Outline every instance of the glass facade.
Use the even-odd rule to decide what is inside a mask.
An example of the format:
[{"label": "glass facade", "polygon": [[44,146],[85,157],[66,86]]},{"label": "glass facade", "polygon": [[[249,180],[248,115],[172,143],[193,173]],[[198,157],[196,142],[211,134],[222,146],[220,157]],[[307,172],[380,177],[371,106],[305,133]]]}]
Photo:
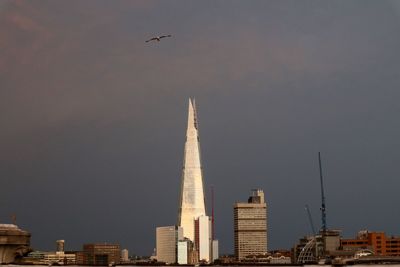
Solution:
[{"label": "glass facade", "polygon": [[203,215],[206,215],[205,210],[205,204],[203,184],[202,170],[201,166],[200,145],[198,131],[198,123],[194,100],[189,99],[188,121],[184,154],[183,170],[181,184],[181,188],[180,205],[178,223],[183,229],[184,236],[193,241],[194,239],[194,220]]}]

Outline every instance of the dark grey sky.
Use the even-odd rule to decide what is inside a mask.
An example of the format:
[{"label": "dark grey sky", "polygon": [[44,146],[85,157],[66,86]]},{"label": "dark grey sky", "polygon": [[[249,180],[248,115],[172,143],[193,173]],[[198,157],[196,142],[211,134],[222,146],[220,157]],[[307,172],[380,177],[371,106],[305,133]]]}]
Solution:
[{"label": "dark grey sky", "polygon": [[[131,1],[3,1],[0,6],[0,222],[10,222],[10,214],[17,214],[18,225],[32,232],[33,248],[44,250],[54,249],[56,239],[66,239],[67,249],[80,249],[84,242],[118,242],[133,253],[150,255],[155,244],[155,227],[176,224],[187,113],[188,97],[195,96],[198,107],[205,183],[208,190],[214,184],[216,195],[216,229],[223,253],[233,252],[233,202],[246,200],[251,189],[257,187],[264,189],[269,206],[269,249],[290,248],[300,236],[311,233],[304,205],[310,206],[316,224],[320,225],[319,208],[320,199],[317,152],[322,151],[326,190],[328,227],[343,230],[343,236],[351,237],[360,229],[384,231],[391,235],[400,235],[399,192],[400,126],[398,117],[400,110],[400,3],[395,1]],[[148,37],[166,33],[174,36],[159,43],[144,43]]]}]

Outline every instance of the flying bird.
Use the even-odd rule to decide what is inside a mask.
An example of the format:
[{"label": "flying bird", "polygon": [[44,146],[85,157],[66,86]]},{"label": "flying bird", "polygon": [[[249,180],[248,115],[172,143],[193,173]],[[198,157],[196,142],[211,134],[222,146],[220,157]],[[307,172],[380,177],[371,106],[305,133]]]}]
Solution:
[{"label": "flying bird", "polygon": [[173,36],[171,35],[163,35],[161,36],[157,36],[145,41],[146,43],[152,41],[157,41],[159,42],[162,38],[171,37]]}]

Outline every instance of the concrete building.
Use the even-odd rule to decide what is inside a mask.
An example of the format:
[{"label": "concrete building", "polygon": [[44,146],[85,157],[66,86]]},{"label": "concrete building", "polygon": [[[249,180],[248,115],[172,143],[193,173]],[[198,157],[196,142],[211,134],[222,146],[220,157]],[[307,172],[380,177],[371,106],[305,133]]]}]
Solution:
[{"label": "concrete building", "polygon": [[65,240],[57,240],[56,243],[56,251],[54,252],[48,252],[44,253],[43,262],[43,263],[48,265],[57,264],[61,264],[65,265],[70,264],[76,264],[76,257],[75,253],[65,253]]},{"label": "concrete building", "polygon": [[182,227],[176,226],[166,226],[162,227],[156,227],[156,245],[157,261],[164,262],[169,264],[177,262],[177,251],[178,241],[183,239],[183,231]]},{"label": "concrete building", "polygon": [[42,263],[48,265],[58,264],[67,265],[67,264],[71,265],[76,264],[76,255],[73,253],[64,253],[64,251],[60,252],[46,252],[44,255]]},{"label": "concrete building", "polygon": [[218,240],[212,240],[211,249],[211,262],[213,262],[218,259],[219,259],[219,244]]},{"label": "concrete building", "polygon": [[325,234],[323,236],[321,231],[321,235],[324,239],[325,250],[324,254],[328,256],[335,253],[338,249],[339,251],[340,243],[340,235],[341,231],[339,230],[326,230]]},{"label": "concrete building", "polygon": [[30,253],[23,259],[22,263],[26,264],[49,265],[76,265],[76,252],[65,252],[65,240],[56,240],[56,252],[47,252],[35,251]]},{"label": "concrete building", "polygon": [[57,240],[56,243],[57,250],[55,251],[60,252],[64,252],[65,248],[65,240]]},{"label": "concrete building", "polygon": [[121,263],[125,263],[129,262],[129,251],[127,249],[123,249],[121,252]]},{"label": "concrete building", "polygon": [[83,244],[83,252],[76,253],[76,265],[105,265],[107,266],[111,264],[120,264],[120,247],[118,244],[96,243],[91,244]]},{"label": "concrete building", "polygon": [[29,252],[30,248],[30,239],[31,235],[26,231],[19,229],[17,225],[11,224],[0,224],[0,264],[4,264],[13,263],[18,256],[20,257]]},{"label": "concrete building", "polygon": [[190,240],[188,238],[184,238],[183,240],[178,241],[178,247],[177,251],[178,255],[177,263],[180,264],[186,264],[193,265],[198,263],[198,252],[199,251],[195,250],[194,243]]},{"label": "concrete building", "polygon": [[209,217],[204,215],[199,217],[195,220],[195,247],[198,252],[199,257],[199,261],[206,262],[208,262],[207,263],[211,261],[211,227],[211,222]]},{"label": "concrete building", "polygon": [[254,257],[258,255],[264,255],[267,251],[267,205],[266,205],[263,191],[259,189],[252,190],[252,194],[249,198],[247,203],[238,203],[234,204],[234,226],[235,256],[237,260],[242,260],[248,257]]},{"label": "concrete building", "polygon": [[189,252],[190,240],[186,239],[187,240],[182,240],[178,241],[177,252],[177,263],[180,264],[189,264],[188,257],[189,259]]},{"label": "concrete building", "polygon": [[178,223],[183,229],[183,236],[193,241],[194,241],[194,220],[201,216],[206,215],[202,170],[200,152],[200,144],[198,132],[198,120],[194,100],[189,99],[188,122],[187,127],[185,148],[184,149],[184,156],[182,177],[181,184],[180,207],[179,208]]},{"label": "concrete building", "polygon": [[337,256],[339,250],[340,244],[340,230],[327,230],[324,232],[321,230],[319,234],[314,236],[307,236],[300,238],[298,243],[294,246],[292,256],[293,263],[311,264],[317,262],[319,258],[323,257],[334,258]]}]

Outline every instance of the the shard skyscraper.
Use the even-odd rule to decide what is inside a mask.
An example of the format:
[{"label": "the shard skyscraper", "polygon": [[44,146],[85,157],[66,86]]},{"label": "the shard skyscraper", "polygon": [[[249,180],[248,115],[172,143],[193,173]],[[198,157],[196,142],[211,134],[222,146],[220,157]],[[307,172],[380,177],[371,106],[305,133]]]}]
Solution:
[{"label": "the shard skyscraper", "polygon": [[189,99],[188,122],[186,136],[186,141],[184,151],[183,171],[182,175],[181,186],[180,207],[179,210],[178,223],[183,229],[183,235],[193,241],[194,241],[194,220],[203,215],[206,215],[202,172],[200,152],[200,145],[198,131],[197,115],[194,100]]}]

